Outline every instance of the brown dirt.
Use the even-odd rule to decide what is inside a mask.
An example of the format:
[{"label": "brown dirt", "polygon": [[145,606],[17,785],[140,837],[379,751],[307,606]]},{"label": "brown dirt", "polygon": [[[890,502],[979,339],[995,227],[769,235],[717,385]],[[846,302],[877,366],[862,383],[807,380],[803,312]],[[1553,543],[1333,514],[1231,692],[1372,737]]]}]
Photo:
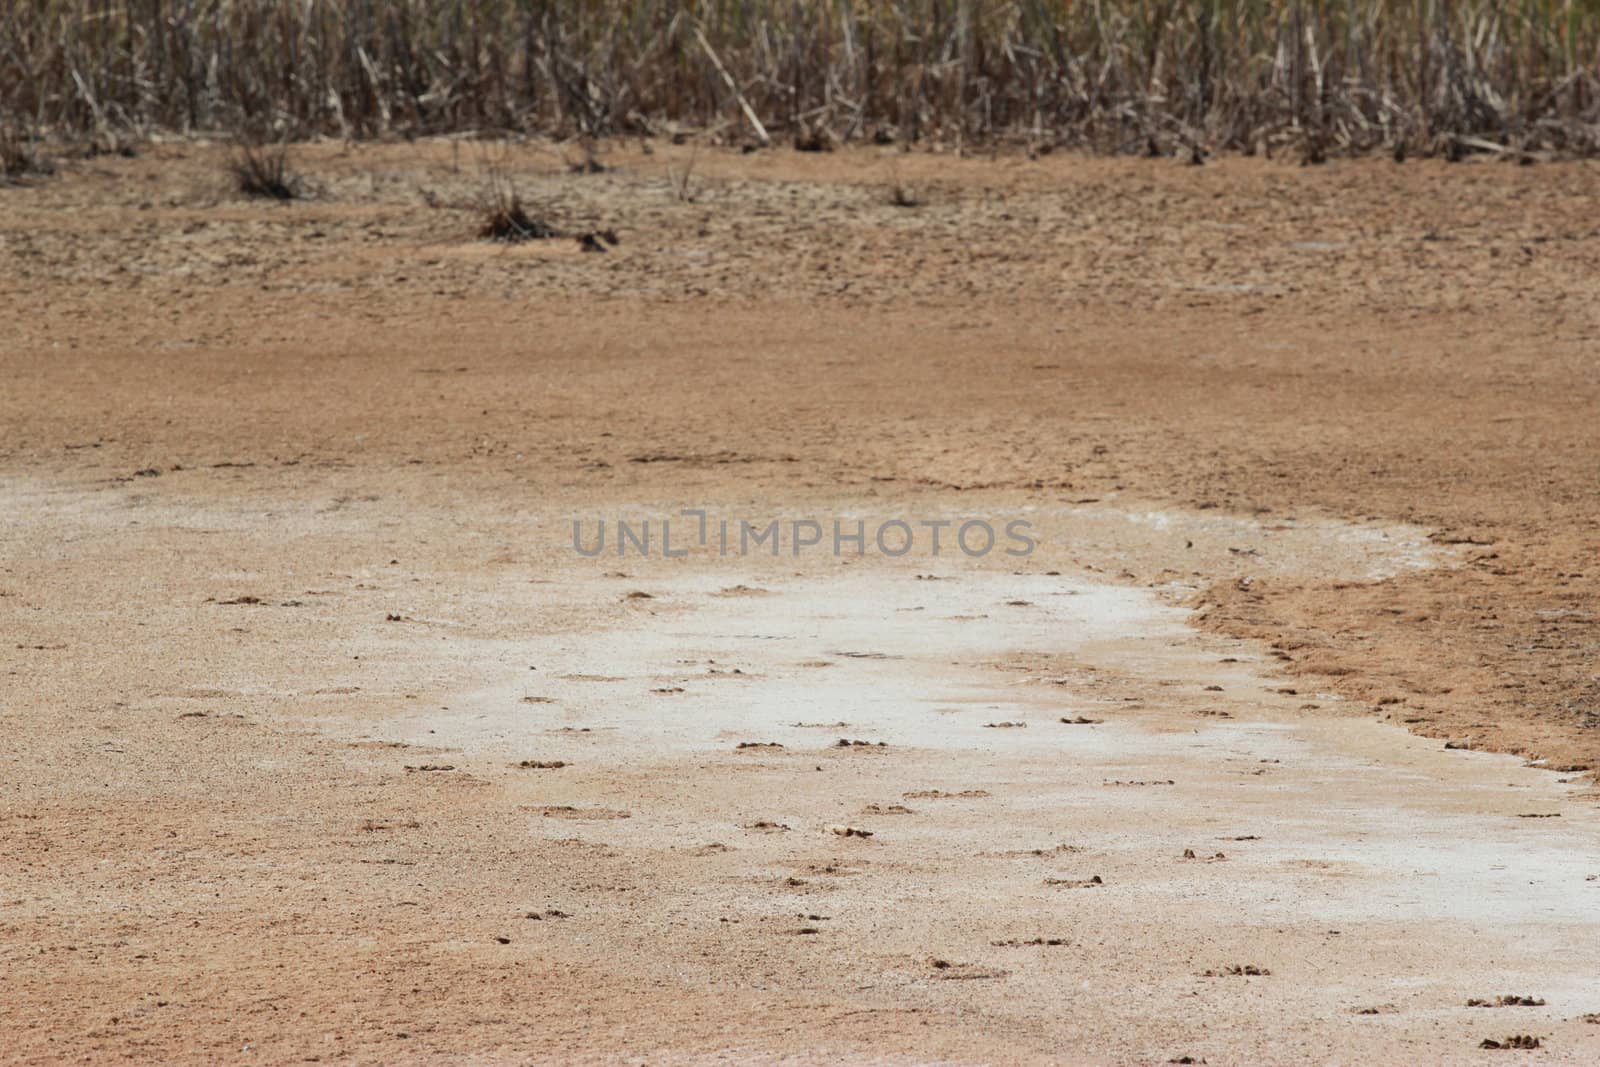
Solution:
[{"label": "brown dirt", "polygon": [[[876,926],[746,944],[727,922],[735,872],[654,821],[735,772],[686,759],[595,769],[568,748],[487,753],[474,733],[428,747],[421,724],[516,666],[528,642],[601,630],[674,605],[626,597],[665,572],[639,561],[574,561],[564,542],[571,517],[700,504],[745,513],[1060,512],[1063,531],[1031,562],[1197,604],[1198,641],[1242,641],[1268,685],[1303,691],[1231,714],[1389,719],[1427,736],[1574,768],[1600,765],[1599,467],[1600,167],[1357,163],[1302,169],[1242,159],[1189,168],[1163,161],[975,160],[884,152],[719,154],[613,145],[605,174],[573,175],[553,148],[523,147],[506,158],[528,210],[570,234],[617,232],[601,255],[566,237],[501,248],[477,241],[480,153],[446,144],[305,148],[296,158],[315,195],[294,205],[247,203],[228,192],[224,150],[184,142],[124,159],[67,162],[53,181],[0,193],[0,446],[6,750],[0,800],[0,1022],[6,1059],[213,1059],[250,1045],[263,1062],[736,1056],[1134,1059],[1209,1053],[1210,1063],[1260,1059],[1294,1039],[1345,1041],[1346,1017],[1226,1015],[1236,1041],[1171,1008],[1190,986],[1280,981],[1301,949],[1262,940],[1259,962],[1198,952],[1151,971],[1160,940],[1115,980],[1141,990],[1123,1016],[1111,998],[1080,1032],[1062,1005],[1030,1011],[984,989],[1030,980],[999,940],[1029,941],[1054,929],[989,929],[952,894],[947,915],[875,946]],[[927,786],[959,791],[989,778],[931,781],[893,748],[826,755],[901,786],[846,795],[835,818],[760,836],[768,881],[849,882],[792,863],[893,848],[889,818],[873,838],[823,846],[815,830]],[[1349,522],[1430,537],[1441,566],[1377,568],[1308,533]],[[791,739],[753,732],[718,742],[770,791],[808,783]],[[1346,1047],[1415,1061],[1463,1058],[1487,1032],[1438,1037],[1431,1022]],[[765,795],[746,778],[721,810],[740,848]],[[942,893],[974,876],[930,841],[918,861]],[[593,604],[563,594],[613,568],[636,573]],[[1022,730],[976,730],[983,743],[1036,744],[1049,716]],[[1103,966],[1112,945],[1072,959],[1070,991]],[[1193,979],[1205,969],[1260,962],[1273,977]],[[1105,515],[1159,510],[1177,525],[1125,527]],[[777,590],[792,574],[777,569],[718,582]],[[1117,899],[1114,877],[1091,892],[1054,888],[1048,900]],[[1105,780],[1156,780],[1137,766],[1106,769]],[[734,753],[737,741],[783,741],[778,752]],[[892,204],[895,184],[915,187],[921,207]],[[782,929],[828,928],[797,910]],[[657,707],[683,680],[653,679]]]}]

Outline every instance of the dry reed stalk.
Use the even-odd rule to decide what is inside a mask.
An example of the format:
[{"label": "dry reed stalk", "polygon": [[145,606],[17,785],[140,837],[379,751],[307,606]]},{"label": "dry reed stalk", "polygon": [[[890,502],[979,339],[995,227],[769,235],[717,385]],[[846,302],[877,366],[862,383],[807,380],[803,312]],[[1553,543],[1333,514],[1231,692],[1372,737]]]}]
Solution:
[{"label": "dry reed stalk", "polygon": [[1061,146],[1106,152],[1151,152],[1198,158],[1208,151],[1281,152],[1307,159],[1377,151],[1458,156],[1486,142],[1514,155],[1600,153],[1600,0],[857,0],[264,0],[32,0],[0,7],[0,113],[61,136],[111,137],[112,132],[273,130],[277,136],[333,135],[349,137],[507,131],[588,137],[745,123],[765,145],[776,130],[802,140],[936,140],[965,147],[1014,139],[1036,151]]}]

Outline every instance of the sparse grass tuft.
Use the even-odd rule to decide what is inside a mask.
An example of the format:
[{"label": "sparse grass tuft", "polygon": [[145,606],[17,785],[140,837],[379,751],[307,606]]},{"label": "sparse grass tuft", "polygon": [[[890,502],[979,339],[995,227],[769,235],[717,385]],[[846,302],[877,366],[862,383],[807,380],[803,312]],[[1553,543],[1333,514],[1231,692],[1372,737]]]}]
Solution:
[{"label": "sparse grass tuft", "polygon": [[566,156],[564,150],[562,155],[570,173],[582,175],[600,174],[605,173],[610,169],[598,159],[596,148],[596,142],[591,138],[583,138],[579,144],[582,154],[581,158],[574,160]]},{"label": "sparse grass tuft", "polygon": [[0,184],[22,184],[32,177],[47,176],[54,173],[54,166],[38,152],[33,138],[23,128],[4,122],[0,127]]},{"label": "sparse grass tuft", "polygon": [[491,170],[489,192],[483,209],[484,215],[478,234],[479,238],[500,242],[511,243],[552,238],[562,236],[558,229],[544,220],[530,216],[525,209],[510,179],[500,172]]},{"label": "sparse grass tuft", "polygon": [[916,208],[921,206],[923,202],[912,187],[901,180],[898,169],[892,166],[888,194],[888,203],[892,206],[902,208]]},{"label": "sparse grass tuft", "polygon": [[699,145],[697,141],[691,148],[690,155],[681,167],[675,168],[669,163],[667,167],[667,176],[674,198],[683,203],[695,202],[696,196],[693,186],[693,174],[699,151]]},{"label": "sparse grass tuft", "polygon": [[290,169],[286,145],[267,145],[241,143],[229,164],[239,192],[247,196],[287,201],[300,198],[303,194],[303,180]]}]

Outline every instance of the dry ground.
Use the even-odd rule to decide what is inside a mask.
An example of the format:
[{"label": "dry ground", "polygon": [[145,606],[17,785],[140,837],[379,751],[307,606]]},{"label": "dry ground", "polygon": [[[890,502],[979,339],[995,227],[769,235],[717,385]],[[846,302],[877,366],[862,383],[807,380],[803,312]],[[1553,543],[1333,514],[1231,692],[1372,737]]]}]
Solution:
[{"label": "dry ground", "polygon": [[[615,228],[620,244],[595,254],[566,238],[508,248],[474,241],[486,154],[472,145],[316,146],[298,154],[314,195],[289,206],[242,201],[226,187],[222,149],[188,143],[66,165],[55,180],[0,192],[0,505],[4,686],[0,693],[0,1056],[8,1059],[503,1060],[713,1057],[1002,1060],[1472,1059],[1479,1040],[1535,1027],[1462,1004],[1544,979],[1546,1055],[1593,1060],[1600,992],[1584,982],[1600,890],[1576,875],[1596,829],[1580,776],[1600,758],[1600,469],[1600,168],[1435,164],[995,160],[874,152],[732,155],[614,144],[605,174],[575,174],[551,147],[496,154],[533,211],[574,232]],[[932,563],[581,561],[566,546],[571,518],[670,513],[688,504],[736,515],[1034,514],[1050,536],[1021,570],[940,560],[940,574],[972,592],[940,616],[964,620],[1047,595],[1130,595],[1128,635],[1071,636],[1085,620],[1052,613],[1035,649],[950,642],[903,654],[918,670],[860,676],[863,694],[944,683],[982,708],[1003,706],[991,674],[1079,680],[1084,708],[1127,703],[1110,741],[1062,765],[1049,697],[1019,703],[1030,743],[933,739],[911,722],[862,714],[896,744],[876,765],[798,750],[796,738],[729,732],[657,751],[651,690],[683,688],[708,717],[742,704],[697,688],[709,652],[753,625],[711,595],[747,583],[788,604],[845,572],[871,604],[889,642],[903,585]],[[1329,900],[1388,898],[1411,830],[1470,847],[1432,872],[1454,890],[1389,916]],[[932,788],[998,797],[922,811],[923,831],[835,841],[824,827]],[[1201,836],[1283,836],[1252,868],[1229,845],[1228,884],[1172,882],[1171,858]],[[1250,809],[1231,761],[1279,760],[1280,730],[1317,754]],[[810,699],[800,660],[732,646],[780,701]],[[1502,908],[1485,872],[1522,865],[1546,927]],[[1363,852],[1341,859],[1316,805],[1348,790]],[[1107,802],[1104,782],[1185,776],[1179,802]],[[1069,869],[1021,874],[994,856],[1066,843]],[[1110,872],[1090,911],[1038,886],[1089,875],[1091,861]],[[1018,964],[1013,946],[1059,929],[1072,951]],[[1223,994],[1200,972],[1237,963],[1270,968]],[[545,733],[589,723],[637,736],[590,744]],[[612,676],[641,683],[627,699],[583,685]],[[739,764],[741,739],[787,745]],[[912,700],[933,715],[956,699],[931,689]],[[573,766],[545,773],[507,764],[559,757]],[[1572,780],[1475,753],[1511,752]],[[666,632],[660,658],[619,664]]]}]

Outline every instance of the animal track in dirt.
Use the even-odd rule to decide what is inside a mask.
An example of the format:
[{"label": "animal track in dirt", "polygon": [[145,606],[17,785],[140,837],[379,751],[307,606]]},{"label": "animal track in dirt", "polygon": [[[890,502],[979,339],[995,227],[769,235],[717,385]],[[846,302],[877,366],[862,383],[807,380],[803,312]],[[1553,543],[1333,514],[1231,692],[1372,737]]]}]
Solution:
[{"label": "animal track in dirt", "polygon": [[564,761],[558,760],[543,761],[539,760],[526,759],[512,765],[516,769],[560,769],[570,765]]},{"label": "animal track in dirt", "polygon": [[1017,721],[1001,721],[997,722],[984,723],[984,728],[1006,729],[1017,728],[1026,728],[1028,723]]},{"label": "animal track in dirt", "polygon": [[1168,786],[1176,785],[1175,780],[1105,780],[1102,784],[1106,786],[1125,787]]},{"label": "animal track in dirt", "polygon": [[865,806],[862,810],[864,814],[877,815],[909,815],[914,814],[914,810],[901,804],[883,805],[872,803]]},{"label": "animal track in dirt", "polygon": [[422,764],[420,765],[406,765],[404,769],[407,773],[424,772],[450,772],[456,769],[454,765],[442,764]]},{"label": "animal track in dirt", "polygon": [[780,743],[771,742],[741,742],[736,745],[736,750],[767,749],[781,749],[785,747]]},{"label": "animal track in dirt", "polygon": [[1026,940],[1011,939],[1003,940],[991,940],[990,945],[997,947],[1017,947],[1040,946],[1058,947],[1070,944],[1069,939],[1054,937],[1049,938],[1041,937],[1036,937]]},{"label": "animal track in dirt", "polygon": [[977,789],[972,789],[954,792],[933,789],[907,792],[902,794],[904,799],[973,799],[990,797],[991,793],[985,790]]},{"label": "animal track in dirt", "polygon": [[870,838],[874,836],[874,832],[859,828],[843,825],[834,825],[827,828],[835,836],[861,838]]},{"label": "animal track in dirt", "polygon": [[1499,1040],[1486,1038],[1479,1044],[1479,1048],[1489,1050],[1535,1050],[1544,1047],[1541,1038],[1531,1035],[1520,1034],[1509,1036]]},{"label": "animal track in dirt", "polygon": [[1071,888],[1093,888],[1105,885],[1100,875],[1094,875],[1086,879],[1068,879],[1049,877],[1044,878],[1044,884],[1052,886]]},{"label": "animal track in dirt", "polygon": [[884,748],[888,747],[886,742],[879,741],[877,742],[841,738],[831,747],[847,749],[862,748]]},{"label": "animal track in dirt", "polygon": [[1468,1000],[1466,1006],[1491,1008],[1496,1007],[1529,1006],[1544,1006],[1547,1002],[1542,998],[1536,998],[1531,996],[1508,994],[1489,999],[1472,998]]},{"label": "animal track in dirt", "polygon": [[1063,724],[1076,725],[1087,725],[1102,724],[1105,720],[1091,718],[1083,716],[1075,717],[1061,717],[1059,721]]},{"label": "animal track in dirt", "polygon": [[763,820],[747,824],[743,828],[751,832],[768,833],[778,833],[789,832],[791,828],[786,824]]}]

